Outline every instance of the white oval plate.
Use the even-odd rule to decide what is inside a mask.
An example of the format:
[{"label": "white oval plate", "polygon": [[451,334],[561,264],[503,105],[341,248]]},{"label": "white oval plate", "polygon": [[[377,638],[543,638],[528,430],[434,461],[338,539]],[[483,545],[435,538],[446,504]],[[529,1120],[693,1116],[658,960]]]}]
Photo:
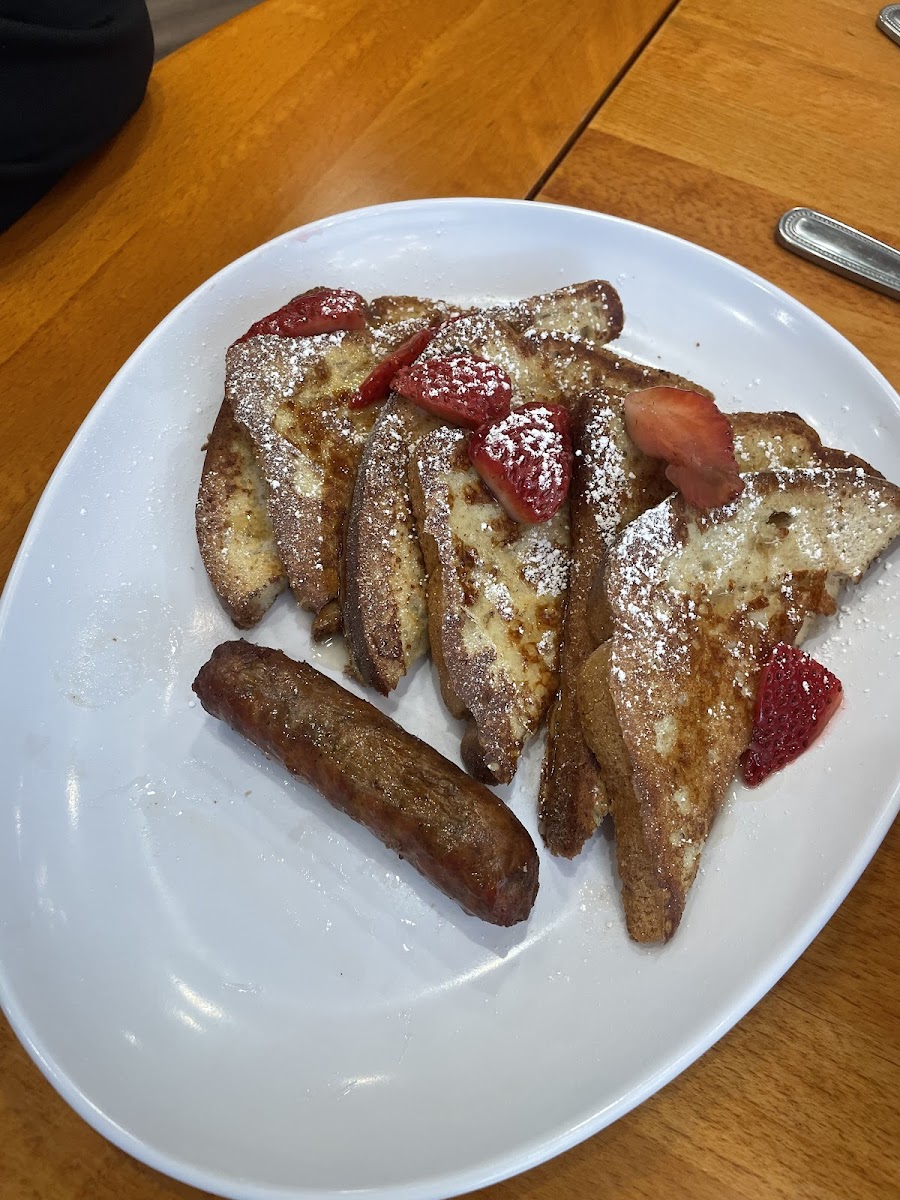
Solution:
[{"label": "white oval plate", "polygon": [[[435,199],[350,212],[285,235],[226,268],[180,305],[141,346],[104,393],[50,482],[15,566],[0,611],[0,911],[0,1000],[17,1033],[47,1077],[84,1118],[118,1145],[164,1172],[231,1198],[331,1197],[348,1189],[391,1200],[451,1196],[526,1169],[608,1125],[681,1071],[755,1003],[808,944],[859,876],[898,808],[898,753],[890,715],[900,682],[896,572],[879,566],[860,588],[848,615],[812,647],[844,680],[847,703],[822,740],[798,763],[752,794],[736,788],[715,828],[680,932],[667,948],[640,948],[626,939],[608,839],[601,837],[573,864],[541,856],[541,888],[529,923],[505,932],[466,916],[369,836],[200,710],[189,685],[215,644],[235,634],[210,591],[194,542],[193,507],[205,439],[221,398],[224,348],[255,319],[315,282],[352,287],[366,294],[413,292],[455,299],[516,297],[598,275],[620,288],[628,323],[623,348],[709,385],[725,407],[793,408],[836,443],[900,477],[900,408],[896,394],[854,348],[795,301],[732,263],[661,233],[598,214],[516,201]],[[442,710],[427,664],[383,707],[450,757],[458,758],[458,727]],[[310,647],[308,621],[285,596],[252,636],[341,675],[341,662]],[[540,747],[532,746],[507,797],[534,835]]]}]

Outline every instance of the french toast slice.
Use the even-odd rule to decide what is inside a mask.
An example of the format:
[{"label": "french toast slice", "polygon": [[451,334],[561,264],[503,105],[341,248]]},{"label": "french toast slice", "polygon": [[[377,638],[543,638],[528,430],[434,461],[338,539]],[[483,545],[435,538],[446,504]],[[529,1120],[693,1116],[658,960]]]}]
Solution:
[{"label": "french toast slice", "polygon": [[[577,686],[581,666],[594,649],[611,635],[611,621],[600,569],[612,541],[634,519],[672,493],[673,488],[665,476],[665,462],[645,456],[627,435],[622,414],[623,399],[632,391],[652,386],[670,386],[705,392],[703,388],[676,375],[621,358],[607,370],[598,389],[586,395],[575,411],[576,460],[571,493],[571,566],[562,637],[559,690],[548,717],[548,735],[539,791],[539,823],[543,841],[554,855],[576,857],[608,811],[608,799],[598,763],[585,741],[578,716]],[[740,472],[802,467],[861,468],[877,477],[876,470],[853,455],[823,445],[816,431],[798,416],[790,412],[728,413],[735,440],[735,454]]]},{"label": "french toast slice", "polygon": [[579,685],[580,712],[587,741],[600,762],[615,818],[617,855],[629,935],[640,943],[668,940],[678,927],[706,838],[750,738],[759,673],[771,649],[779,642],[801,643],[817,616],[834,613],[836,595],[844,581],[857,581],[900,533],[900,488],[864,472],[864,468],[774,470],[745,475],[745,492],[730,505],[703,513],[675,494],[631,523],[612,546],[605,565],[605,585],[613,634],[584,664]]},{"label": "french toast slice", "polygon": [[[346,531],[343,597],[343,626],[349,645],[352,669],[360,680],[387,696],[428,646],[426,575],[409,492],[408,465],[419,440],[443,424],[402,397],[392,396],[381,411],[361,457]],[[497,361],[510,375],[519,401],[549,399],[563,391],[573,394],[590,385],[598,366],[595,346],[618,335],[622,327],[622,306],[614,287],[604,281],[589,281],[463,317],[443,328],[421,357],[468,354]]]},{"label": "french toast slice", "polygon": [[207,444],[195,512],[196,533],[201,556],[212,584],[222,604],[237,627],[246,630],[258,622],[288,584],[266,508],[266,486],[248,434],[235,420],[230,404],[225,400],[221,406]]},{"label": "french toast slice", "polygon": [[377,406],[356,410],[348,406],[349,399],[371,369],[411,335],[447,315],[451,310],[439,303],[412,297],[382,297],[366,305],[367,321],[365,328],[290,339],[263,334],[231,345],[226,356],[226,398],[236,418],[250,436],[265,481],[268,514],[290,587],[301,606],[315,613],[313,636],[325,637],[340,630],[339,586],[343,531],[359,458],[377,416]]},{"label": "french toast slice", "polygon": [[[274,414],[277,437],[267,427],[266,411],[273,405],[256,396],[242,402],[255,408],[259,435],[255,441],[233,417],[231,402],[226,395],[207,446],[197,506],[197,531],[202,560],[220,600],[237,626],[245,629],[259,621],[288,580],[278,547],[279,540],[291,569],[291,582],[302,604],[317,612],[316,633],[320,637],[336,630],[339,617],[335,597],[335,556],[324,548],[321,565],[317,558],[318,535],[323,537],[322,547],[336,545],[333,532],[348,507],[344,485],[359,454],[359,439],[367,434],[372,416],[359,416],[341,430],[342,407],[331,403],[317,428],[309,428],[303,408],[308,408],[309,393]],[[561,331],[589,347],[617,335],[622,326],[622,307],[615,290],[602,281],[588,281],[497,308],[510,326],[532,338],[545,338]],[[449,315],[455,310],[411,297],[385,295],[366,305],[370,324],[375,331],[406,322],[431,322],[437,313]],[[405,658],[410,662],[424,650],[424,613],[416,613],[414,588],[408,620],[402,608],[391,614],[404,630],[409,629]],[[315,469],[320,456],[331,460],[335,441],[349,428],[350,448],[341,456],[338,485],[328,485]],[[291,516],[290,506],[280,499],[294,465],[308,494]],[[261,442],[272,451],[261,456],[279,486],[279,498],[267,502],[267,487],[256,457],[256,446]],[[348,338],[346,373],[362,371],[360,338]],[[259,347],[237,354],[244,372],[256,357]],[[283,378],[283,355],[281,364],[269,363],[270,379],[277,383]],[[322,376],[313,352],[308,372]],[[324,425],[328,445],[313,445]],[[276,539],[269,512],[276,513],[280,539]],[[320,477],[323,491],[320,511],[315,503]],[[385,635],[376,628],[375,642]],[[295,456],[284,440],[300,452]]]},{"label": "french toast slice", "polygon": [[597,644],[590,626],[592,581],[615,535],[632,519],[664,498],[672,489],[664,474],[664,464],[643,454],[626,434],[622,412],[623,399],[633,391],[654,385],[704,390],[679,376],[606,352],[601,352],[592,390],[585,393],[573,410],[575,459],[570,497],[571,529],[571,566],[561,637],[559,687],[548,716],[548,731],[538,797],[539,828],[546,846],[555,856],[575,857],[609,810],[599,766],[585,742],[578,719],[576,685],[581,665]]},{"label": "french toast slice", "polygon": [[532,339],[563,338],[580,344],[590,349],[597,349],[618,337],[624,325],[624,315],[621,300],[615,288],[606,280],[588,280],[490,309],[491,314],[500,317],[519,332]]},{"label": "french toast slice", "polygon": [[[442,428],[424,436],[416,445],[410,463],[411,496],[428,577],[427,606],[430,641],[444,699],[452,714],[470,720],[461,747],[463,762],[470,772],[485,782],[506,783],[512,779],[524,744],[537,732],[556,691],[558,680],[559,638],[568,577],[569,553],[568,504],[548,521],[536,526],[522,525],[509,518],[480,479],[469,460],[467,435],[457,429]],[[540,398],[553,403],[566,402],[598,374],[597,355],[573,355],[553,337],[540,346],[545,357],[541,393],[517,392],[516,403]],[[561,380],[575,388],[574,393],[561,387]]]},{"label": "french toast slice", "polygon": [[353,675],[385,696],[395,689],[412,664],[428,650],[428,637],[425,569],[410,498],[407,469],[411,450],[421,437],[439,427],[439,421],[401,396],[392,395],[381,410],[361,457],[347,521],[343,561],[342,620]]},{"label": "french toast slice", "polygon": [[756,472],[773,467],[794,468],[830,467],[836,469],[861,468],[867,475],[883,479],[881,472],[859,457],[841,449],[825,446],[816,430],[795,413],[784,411],[758,413],[746,412],[727,414],[733,430],[736,457],[740,472]]},{"label": "french toast slice", "polygon": [[538,729],[556,689],[559,633],[568,572],[569,535],[567,506],[541,525],[521,525],[505,513],[470,465],[466,431],[443,426],[419,440],[410,463],[411,494],[428,577],[427,608],[431,648],[444,701],[454,717],[470,719],[462,743],[462,760],[468,771],[483,782],[506,783],[512,779],[523,745]]},{"label": "french toast slice", "polygon": [[[343,591],[343,620],[353,671],[366,684],[387,695],[428,646],[426,571],[411,498],[408,467],[416,446],[425,436],[445,426],[443,422],[401,396],[392,395],[380,413],[361,456],[345,537],[345,571]],[[498,363],[509,373],[517,398],[546,399],[553,393],[543,366],[543,354],[503,320],[481,312],[463,316],[441,329],[423,353],[421,359],[468,354]]]}]

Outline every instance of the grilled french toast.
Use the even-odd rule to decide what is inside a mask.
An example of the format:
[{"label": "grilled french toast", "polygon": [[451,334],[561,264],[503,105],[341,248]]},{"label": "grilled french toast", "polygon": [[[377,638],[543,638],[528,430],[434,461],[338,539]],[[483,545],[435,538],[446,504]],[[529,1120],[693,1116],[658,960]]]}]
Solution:
[{"label": "grilled french toast", "polygon": [[587,742],[599,760],[615,818],[617,854],[628,928],[635,941],[668,940],[679,924],[707,836],[750,737],[759,672],[771,649],[779,642],[800,643],[817,615],[834,613],[836,595],[844,580],[856,581],[900,533],[900,488],[859,468],[765,471],[745,476],[745,492],[731,504],[704,513],[674,495],[630,524],[612,546],[603,571],[612,635],[584,664],[579,685],[579,705]]},{"label": "grilled french toast", "polygon": [[620,335],[624,322],[623,308],[617,291],[608,281],[589,280],[490,308],[489,313],[500,318],[530,339],[563,338],[590,349],[597,349]]},{"label": "grilled french toast", "polygon": [[[860,575],[900,530],[900,493],[859,458],[823,446],[813,430],[792,413],[732,415],[735,459],[747,485],[738,501],[708,512],[671,493],[663,462],[644,455],[625,433],[623,402],[633,391],[661,385],[703,391],[684,379],[618,356],[602,346],[622,329],[622,304],[611,285],[593,281],[488,310],[460,313],[439,302],[388,296],[365,305],[365,326],[298,337],[252,332],[228,350],[225,399],[208,444],[196,511],[198,543],[211,579],[233,621],[244,629],[258,620],[288,582],[301,604],[315,613],[314,637],[344,629],[357,676],[387,695],[430,641],[444,702],[456,717],[469,720],[461,752],[468,771],[486,783],[509,782],[525,745],[553,702],[538,804],[542,836],[553,853],[574,856],[611,806],[629,931],[639,941],[666,940],[677,928],[708,831],[749,738],[759,670],[776,641],[801,642],[815,616],[833,612],[840,582]],[[541,526],[519,524],[506,515],[470,464],[467,433],[396,395],[380,408],[354,409],[347,403],[365,377],[415,331],[441,325],[422,358],[465,355],[488,359],[510,375],[514,406],[536,401],[567,404],[574,415],[577,457],[570,504]]]},{"label": "grilled french toast", "polygon": [[[444,424],[401,397],[392,396],[380,413],[362,455],[346,530],[343,624],[349,645],[352,668],[361,681],[387,695],[429,645],[425,570],[409,493],[408,466],[418,441]],[[622,327],[622,306],[614,287],[603,281],[589,281],[460,318],[443,328],[421,357],[467,354],[496,361],[510,374],[519,401],[558,398],[560,390],[572,395],[590,385],[597,367],[596,346],[619,335]]]},{"label": "grilled french toast", "polygon": [[431,647],[445,703],[455,717],[471,721],[462,741],[462,759],[468,771],[481,781],[507,783],[512,779],[523,745],[538,729],[556,689],[559,633],[568,572],[569,536],[567,507],[540,525],[522,525],[509,518],[470,466],[466,432],[443,426],[418,441],[410,465],[411,495],[428,576],[427,608]]},{"label": "grilled french toast", "polygon": [[[300,603],[317,614],[313,634],[323,637],[341,627],[337,596],[344,519],[361,448],[378,410],[347,411],[345,399],[369,369],[415,329],[458,311],[439,303],[388,295],[366,305],[367,329],[308,338],[244,339],[228,352],[226,397],[207,445],[197,509],[198,544],[211,582],[234,623],[245,629],[259,620],[289,580]],[[587,347],[621,330],[621,304],[614,290],[596,280],[500,307],[508,324],[535,339],[561,329]],[[409,628],[411,641],[401,658],[411,662],[424,648],[424,613],[416,613],[416,588],[412,588],[399,609],[392,609],[393,627]],[[373,612],[373,644],[387,636]],[[356,568],[346,574],[353,592]],[[406,600],[413,619],[405,617]],[[234,420],[235,405],[243,416]]]},{"label": "grilled french toast", "polygon": [[339,588],[342,534],[359,458],[377,415],[377,407],[350,409],[348,400],[373,367],[417,331],[447,315],[450,309],[438,303],[411,297],[382,297],[366,305],[366,327],[303,337],[255,336],[231,345],[226,356],[226,401],[253,443],[256,459],[265,481],[268,516],[291,589],[301,606],[315,612],[314,637],[326,636],[340,629]]},{"label": "grilled french toast", "polygon": [[[343,592],[343,622],[354,672],[365,683],[387,695],[428,644],[426,586],[426,572],[410,496],[408,466],[416,444],[428,434],[445,427],[443,422],[404,398],[392,395],[381,411],[362,454],[345,535],[345,572]],[[509,374],[518,393],[537,400],[547,389],[540,356],[505,322],[479,312],[463,316],[443,327],[422,354],[422,359],[467,354],[499,363]]]},{"label": "grilled french toast", "polygon": [[[539,823],[544,842],[553,854],[575,857],[608,812],[608,799],[597,760],[586,744],[578,718],[577,683],[582,665],[591,652],[611,635],[611,622],[600,568],[613,539],[634,519],[672,493],[663,461],[646,456],[627,435],[622,414],[624,396],[642,387],[667,386],[704,390],[670,373],[622,359],[607,370],[598,389],[586,395],[576,410],[575,439],[577,452],[571,495],[572,564],[562,635],[559,690],[548,717],[548,735],[539,793]],[[854,456],[823,445],[817,433],[796,414],[786,412],[729,414],[740,472],[802,467],[862,468],[875,477],[880,473]]]},{"label": "grilled french toast", "polygon": [[548,715],[548,736],[541,776],[538,805],[540,830],[547,848],[557,856],[574,857],[607,814],[607,798],[596,760],[585,743],[577,713],[576,684],[581,665],[597,644],[590,629],[589,597],[594,575],[615,535],[634,517],[672,492],[661,463],[641,453],[625,432],[621,408],[626,395],[640,388],[663,385],[696,389],[696,385],[670,373],[606,353],[600,354],[594,389],[584,394],[574,409],[575,460],[570,498],[571,528],[571,566],[561,639],[559,688]]},{"label": "grilled french toast", "polygon": [[258,622],[288,584],[267,511],[265,482],[256,460],[253,444],[245,430],[235,420],[230,404],[225,400],[221,406],[207,444],[195,513],[196,532],[201,555],[212,585],[236,627],[246,629]]},{"label": "grilled french toast", "polygon": [[[453,714],[470,719],[462,744],[462,758],[469,772],[485,782],[510,782],[524,744],[538,729],[556,688],[559,632],[568,566],[568,507],[535,528],[512,521],[487,489],[469,461],[467,434],[442,424],[428,431],[417,417],[420,434],[409,461],[409,492],[427,579],[427,617],[431,648],[445,701]],[[457,322],[446,337],[456,339],[450,352],[439,334],[422,358],[465,351],[503,366],[513,385],[513,407],[528,403],[566,403],[572,388],[577,395],[596,370],[596,353],[572,340],[542,332],[531,340],[497,319],[472,317]]]}]

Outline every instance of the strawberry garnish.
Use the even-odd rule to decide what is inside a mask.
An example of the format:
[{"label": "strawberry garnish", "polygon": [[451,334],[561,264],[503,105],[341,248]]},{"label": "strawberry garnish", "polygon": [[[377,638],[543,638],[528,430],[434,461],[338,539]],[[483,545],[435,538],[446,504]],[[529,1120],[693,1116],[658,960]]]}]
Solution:
[{"label": "strawberry garnish", "polygon": [[730,502],[742,492],[744,485],[738,473],[734,452],[734,441],[730,423],[711,398],[693,391],[669,387],[655,387],[629,394],[624,403],[624,416],[627,432],[639,449],[649,456],[668,461],[666,476],[689,502],[703,508],[711,508]]},{"label": "strawberry garnish", "polygon": [[737,473],[729,469],[711,465],[691,466],[672,463],[666,468],[665,475],[672,485],[692,504],[700,508],[709,509],[717,507],[735,498],[743,490],[744,482]]},{"label": "strawberry garnish", "polygon": [[362,329],[366,323],[365,302],[359,294],[348,289],[332,288],[316,288],[295,297],[281,308],[254,323],[238,341],[244,341],[253,336],[268,334],[283,337],[303,337],[335,331]]},{"label": "strawberry garnish", "polygon": [[773,650],[761,674],[750,746],[741,759],[745,782],[753,787],[795,759],[810,746],[842,703],[842,685],[835,675],[807,654],[785,643],[779,643]]},{"label": "strawberry garnish", "polygon": [[467,355],[435,357],[400,370],[391,382],[392,390],[430,412],[453,423],[474,429],[484,423],[509,414],[512,395],[512,387],[508,374],[497,364]]},{"label": "strawberry garnish", "polygon": [[509,515],[519,523],[534,524],[546,521],[558,511],[567,496],[572,474],[572,443],[569,411],[562,406],[537,402],[523,405],[505,416],[481,425],[469,438],[469,456],[476,471]]},{"label": "strawberry garnish", "polygon": [[360,409],[386,399],[391,388],[391,383],[398,371],[414,362],[438,332],[440,325],[435,325],[423,329],[414,334],[372,369],[349,402],[349,408]]}]

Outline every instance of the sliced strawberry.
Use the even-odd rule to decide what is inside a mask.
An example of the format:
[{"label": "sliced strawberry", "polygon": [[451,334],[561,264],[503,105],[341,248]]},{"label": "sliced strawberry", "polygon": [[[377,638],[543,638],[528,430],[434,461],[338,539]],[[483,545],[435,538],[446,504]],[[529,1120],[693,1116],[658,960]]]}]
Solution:
[{"label": "sliced strawberry", "polygon": [[413,363],[435,336],[441,326],[437,324],[423,329],[414,334],[387,357],[375,366],[359,387],[349,402],[349,408],[360,409],[386,399],[391,388],[391,383],[397,372]]},{"label": "sliced strawberry", "polygon": [[816,738],[841,704],[842,685],[835,675],[804,652],[781,642],[773,650],[761,674],[750,746],[741,759],[745,782],[753,787],[798,757]]},{"label": "sliced strawberry", "polygon": [[631,393],[624,401],[624,418],[627,432],[638,448],[651,457],[666,460],[670,465],[666,475],[691,503],[707,508],[727,503],[742,492],[744,485],[737,470],[731,424],[711,398],[690,390],[667,387],[655,387]]},{"label": "sliced strawberry", "polygon": [[565,501],[571,481],[573,459],[570,416],[568,410],[562,406],[537,402],[524,405],[501,417],[480,426],[469,438],[469,456],[476,471],[509,515],[519,523],[534,524],[546,521],[556,513]]},{"label": "sliced strawberry", "polygon": [[688,502],[700,508],[711,509],[727,503],[743,490],[744,482],[735,472],[717,466],[685,466],[678,464],[670,464],[665,471],[666,477],[682,494]]},{"label": "sliced strawberry", "polygon": [[438,357],[419,362],[398,372],[391,383],[392,390],[430,412],[453,423],[474,429],[484,423],[509,414],[513,389],[508,374],[497,364],[467,355]]},{"label": "sliced strawberry", "polygon": [[332,288],[316,288],[295,297],[281,308],[254,323],[238,342],[244,341],[251,337],[264,334],[286,337],[302,337],[340,330],[354,330],[363,328],[366,323],[365,300],[357,293],[348,289]]}]

